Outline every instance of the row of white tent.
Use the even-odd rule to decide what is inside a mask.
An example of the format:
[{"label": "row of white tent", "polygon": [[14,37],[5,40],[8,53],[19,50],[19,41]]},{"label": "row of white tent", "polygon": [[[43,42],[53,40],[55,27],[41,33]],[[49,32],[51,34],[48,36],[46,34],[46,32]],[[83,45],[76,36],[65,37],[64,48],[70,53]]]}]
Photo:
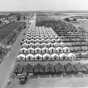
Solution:
[{"label": "row of white tent", "polygon": [[[71,61],[76,59],[76,58],[75,54],[74,54],[70,52],[70,48],[65,46],[65,45],[64,43],[59,40],[61,40],[57,35],[52,29],[52,28],[41,27],[37,27],[34,29],[29,29],[25,35],[25,37],[22,43],[22,46],[20,50],[19,51],[19,55],[17,56],[17,60],[20,61],[25,61],[36,60],[40,61],[38,60],[71,60]],[[46,41],[43,37],[40,36],[43,36],[47,36],[47,37]],[[36,39],[35,37],[36,35],[41,37],[40,39],[36,37]],[[35,39],[33,39],[32,40],[31,36],[34,36]],[[49,37],[52,36],[52,38]],[[56,40],[55,38],[56,36]],[[40,42],[41,40],[41,44]],[[29,38],[31,39],[28,39]]]},{"label": "row of white tent", "polygon": [[43,54],[48,53],[49,54],[58,53],[56,54],[66,53],[66,54],[70,53],[70,48],[66,47],[62,47],[64,48],[60,47],[55,48],[53,47],[48,48],[46,47],[42,48],[36,47],[38,48],[31,48],[33,47],[27,48],[24,47],[20,49],[19,53],[24,54]]},{"label": "row of white tent", "polygon": [[40,36],[38,37],[34,37],[34,38],[27,35],[27,37],[21,42],[25,43],[23,42],[30,43],[60,43],[61,41],[62,40],[58,38],[54,39],[56,38],[52,39],[48,39],[48,38],[49,37],[45,38],[46,37],[42,38]]},{"label": "row of white tent", "polygon": [[33,29],[29,29],[27,34],[25,35],[28,36],[30,39],[30,37],[33,38],[37,39],[38,37],[39,39],[42,38],[40,39],[46,38],[50,39],[51,38],[58,38],[57,34],[51,29],[53,28],[40,27],[36,27]]},{"label": "row of white tent", "polygon": [[39,54],[34,54],[36,55],[30,54],[26,54],[28,55],[23,54],[19,54],[17,57],[17,61],[26,61],[24,62],[33,61],[50,61],[54,60],[55,62],[55,60],[60,61],[75,61],[76,60],[76,56],[72,53],[69,53],[67,56],[65,53],[59,54],[61,55],[56,54],[52,54],[52,55],[46,53],[46,54],[43,55]]}]

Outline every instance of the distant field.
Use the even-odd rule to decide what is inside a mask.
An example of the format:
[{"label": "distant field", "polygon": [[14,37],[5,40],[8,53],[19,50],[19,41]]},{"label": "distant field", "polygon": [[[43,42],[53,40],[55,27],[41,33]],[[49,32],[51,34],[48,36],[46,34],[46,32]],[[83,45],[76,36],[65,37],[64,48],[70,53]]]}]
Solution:
[{"label": "distant field", "polygon": [[62,11],[62,12],[57,11],[54,11],[50,12],[39,12],[37,13],[37,17],[39,17],[38,20],[41,20],[39,19],[44,20],[57,20],[62,19],[66,17],[77,16],[88,16],[88,12],[79,12],[81,11],[77,12],[76,11],[72,12],[69,11],[67,12]]}]

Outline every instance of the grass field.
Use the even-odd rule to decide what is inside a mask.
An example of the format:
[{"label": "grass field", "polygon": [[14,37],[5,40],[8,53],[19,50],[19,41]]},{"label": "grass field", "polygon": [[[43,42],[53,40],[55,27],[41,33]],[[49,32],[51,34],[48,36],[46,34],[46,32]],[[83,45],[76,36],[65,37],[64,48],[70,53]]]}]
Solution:
[{"label": "grass field", "polygon": [[24,22],[13,22],[8,24],[7,24],[1,27],[0,28],[0,64],[2,62],[5,55],[7,55],[7,54],[11,49],[12,48],[8,46],[12,46],[13,44],[16,40],[16,39],[22,30],[26,27],[26,23]]},{"label": "grass field", "polygon": [[[16,23],[14,22],[7,24],[1,27],[0,27],[0,41],[3,41],[3,39],[7,39],[7,40],[10,38],[11,38],[12,35],[14,35],[14,33],[16,33],[16,32],[20,32],[24,27],[25,26],[25,23],[24,22],[16,22]],[[10,37],[7,39],[8,36]],[[14,36],[13,37],[14,38]],[[13,34],[12,33],[13,33]]]}]

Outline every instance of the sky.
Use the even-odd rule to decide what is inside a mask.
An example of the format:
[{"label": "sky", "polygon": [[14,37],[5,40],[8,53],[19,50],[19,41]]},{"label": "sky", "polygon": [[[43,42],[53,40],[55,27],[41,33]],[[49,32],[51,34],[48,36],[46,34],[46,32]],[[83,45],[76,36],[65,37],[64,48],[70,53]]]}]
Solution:
[{"label": "sky", "polygon": [[88,0],[0,0],[0,11],[21,11],[26,10],[24,11],[33,10],[55,10],[59,11],[68,10],[88,10]]}]

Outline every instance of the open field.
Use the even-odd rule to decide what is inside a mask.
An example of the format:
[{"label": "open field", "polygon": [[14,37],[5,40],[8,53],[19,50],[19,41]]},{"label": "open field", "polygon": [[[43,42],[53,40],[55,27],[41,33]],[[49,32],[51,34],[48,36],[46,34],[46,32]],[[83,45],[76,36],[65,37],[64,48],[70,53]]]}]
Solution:
[{"label": "open field", "polygon": [[0,41],[5,41],[6,39],[6,43],[8,46],[11,41],[12,43],[12,41],[15,37],[16,35],[16,38],[18,34],[26,27],[26,23],[24,22],[18,22],[14,23],[15,22],[7,24],[5,26],[0,28]]},{"label": "open field", "polygon": [[3,58],[6,54],[7,56],[7,54],[10,50],[12,48],[8,46],[10,46],[15,42],[17,37],[21,31],[25,28],[25,23],[23,22],[19,22],[15,23],[11,23],[7,24],[0,28],[0,39],[1,43],[0,41],[1,45],[0,48],[1,46],[0,51],[0,53],[1,63]]}]

